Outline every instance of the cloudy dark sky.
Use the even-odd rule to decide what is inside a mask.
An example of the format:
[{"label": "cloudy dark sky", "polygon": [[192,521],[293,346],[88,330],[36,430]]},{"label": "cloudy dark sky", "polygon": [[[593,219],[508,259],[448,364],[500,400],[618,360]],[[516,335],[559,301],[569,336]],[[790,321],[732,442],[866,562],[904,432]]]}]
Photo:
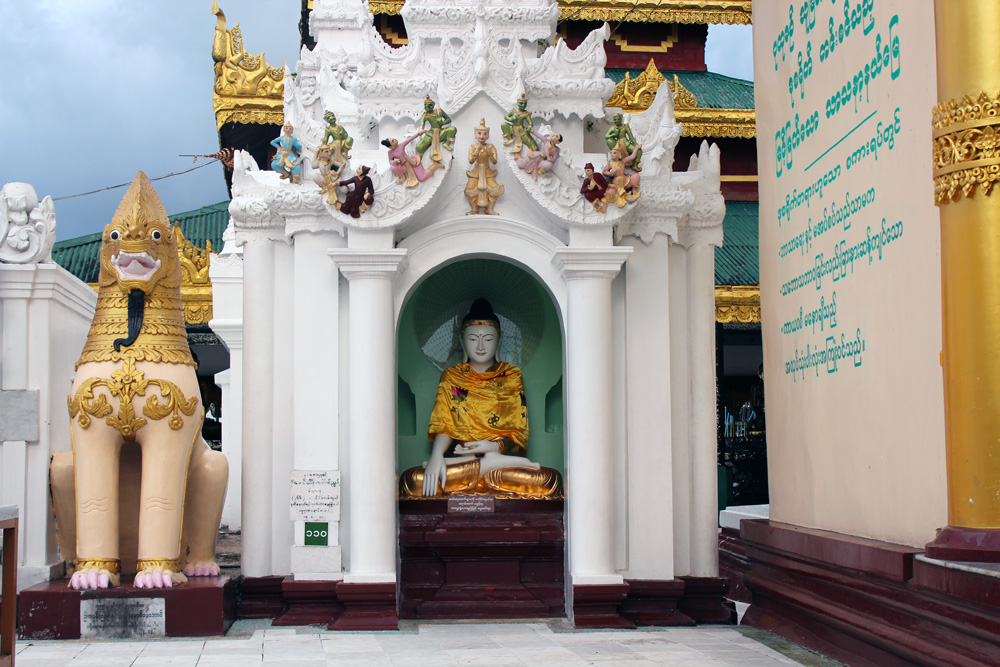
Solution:
[{"label": "cloudy dark sky", "polygon": [[[211,0],[4,0],[0,7],[0,118],[7,129],[6,150],[0,164],[0,183],[19,181],[33,184],[40,197],[60,198],[131,181],[139,169],[154,178],[193,167],[191,158],[177,157],[183,153],[210,153],[219,149],[212,103],[213,67],[211,49],[216,18],[210,14]],[[263,51],[272,67],[288,63],[293,70],[298,56],[298,0],[219,0],[231,27],[239,22],[247,50],[254,55]],[[169,214],[181,212],[228,199],[221,166],[216,163],[196,171],[153,182]],[[97,194],[55,201],[58,240],[99,232],[109,220],[124,193],[124,187]],[[749,28],[712,26],[709,39],[709,70],[744,78],[752,78]]]}]

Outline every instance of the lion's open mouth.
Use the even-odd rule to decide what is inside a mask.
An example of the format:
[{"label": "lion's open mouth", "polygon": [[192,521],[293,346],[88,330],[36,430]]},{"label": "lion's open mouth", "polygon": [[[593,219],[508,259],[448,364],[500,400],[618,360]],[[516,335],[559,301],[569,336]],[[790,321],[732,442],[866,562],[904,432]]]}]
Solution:
[{"label": "lion's open mouth", "polygon": [[161,260],[151,258],[147,252],[133,253],[123,251],[111,258],[111,263],[117,270],[121,279],[126,280],[148,280],[161,265]]}]

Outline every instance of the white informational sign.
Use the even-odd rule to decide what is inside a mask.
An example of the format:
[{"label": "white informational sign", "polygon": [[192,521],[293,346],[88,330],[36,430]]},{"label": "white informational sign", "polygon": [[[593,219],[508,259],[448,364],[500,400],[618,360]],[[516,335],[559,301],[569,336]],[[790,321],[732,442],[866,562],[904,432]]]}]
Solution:
[{"label": "white informational sign", "polygon": [[294,521],[323,522],[334,522],[340,520],[340,485],[341,479],[339,470],[312,471],[300,470],[292,470],[290,476],[290,518]]},{"label": "white informational sign", "polygon": [[115,597],[80,600],[81,639],[135,639],[165,636],[165,620],[166,612],[165,599],[161,597],[151,598],[121,598]]},{"label": "white informational sign", "polygon": [[771,519],[907,544],[922,544],[934,538],[934,529],[946,523],[941,331],[939,215],[933,204],[930,112],[936,101],[934,16],[932,0],[771,0],[754,3],[754,61],[760,192],[760,257]]}]

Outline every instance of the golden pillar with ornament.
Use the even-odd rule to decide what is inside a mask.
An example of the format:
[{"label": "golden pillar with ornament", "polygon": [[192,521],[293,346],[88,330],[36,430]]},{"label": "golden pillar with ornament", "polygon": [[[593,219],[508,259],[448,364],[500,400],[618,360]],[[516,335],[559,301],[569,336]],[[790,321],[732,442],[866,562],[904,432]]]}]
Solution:
[{"label": "golden pillar with ornament", "polygon": [[933,110],[933,140],[935,199],[940,209],[943,322],[942,366],[944,375],[948,496],[948,524],[927,547],[927,555],[936,559],[1000,562],[1000,185],[1000,52],[996,42],[1000,29],[1000,3],[975,0],[935,0],[938,105]]}]

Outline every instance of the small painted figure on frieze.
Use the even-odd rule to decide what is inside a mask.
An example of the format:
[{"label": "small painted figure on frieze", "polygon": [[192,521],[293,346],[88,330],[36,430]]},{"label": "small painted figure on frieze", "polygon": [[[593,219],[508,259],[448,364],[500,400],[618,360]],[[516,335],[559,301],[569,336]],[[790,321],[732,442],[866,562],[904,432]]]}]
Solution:
[{"label": "small painted figure on frieze", "polygon": [[326,195],[326,203],[340,208],[340,203],[337,196],[337,188],[339,179],[340,165],[334,161],[333,151],[329,145],[323,144],[316,149],[316,171],[313,176],[314,181],[319,187],[319,192]]},{"label": "small painted figure on frieze", "polygon": [[435,162],[441,162],[443,157],[439,149],[444,148],[451,152],[457,131],[457,127],[451,126],[451,119],[449,115],[435,106],[435,102],[427,95],[424,102],[424,112],[420,119],[420,128],[423,129],[428,126],[426,134],[417,142],[416,151],[421,158],[430,149],[430,157]]},{"label": "small painted figure on frieze", "polygon": [[372,180],[369,175],[370,167],[366,166],[361,166],[356,169],[356,175],[350,179],[340,181],[339,186],[346,188],[350,188],[339,208],[341,212],[349,215],[354,218],[359,218],[360,214],[368,210],[374,202],[374,188]]},{"label": "small painted figure on frieze", "polygon": [[475,128],[476,143],[469,147],[469,163],[473,165],[472,169],[467,171],[468,180],[465,190],[465,194],[470,203],[471,209],[466,215],[478,214],[497,215],[494,209],[497,200],[504,193],[505,187],[496,181],[497,171],[489,166],[497,163],[497,151],[495,146],[487,142],[490,136],[490,130],[485,124],[485,119],[481,119],[480,125]]},{"label": "small painted figure on frieze", "polygon": [[636,173],[629,173],[630,167],[634,162],[641,151],[641,144],[637,144],[631,153],[627,155],[624,140],[619,140],[615,147],[610,151],[609,160],[602,172],[608,183],[607,190],[603,199],[606,204],[614,204],[621,208],[639,198],[640,194],[640,175]]},{"label": "small painted figure on frieze", "polygon": [[302,146],[298,139],[293,136],[294,129],[290,122],[283,126],[283,134],[270,142],[277,150],[271,164],[272,170],[280,174],[281,179],[290,180],[294,184],[299,184],[302,168]]},{"label": "small painted figure on frieze", "polygon": [[337,123],[336,116],[332,111],[326,111],[324,117],[327,124],[324,134],[324,144],[329,146],[331,150],[333,162],[342,167],[351,159],[350,151],[354,143],[354,139],[350,137],[345,128],[341,125]]},{"label": "small painted figure on frieze", "polygon": [[634,172],[642,172],[641,163],[640,165],[642,154],[641,145],[637,143],[632,130],[629,124],[624,123],[622,114],[615,114],[613,118],[612,126],[608,131],[605,137],[609,150],[614,150],[619,141],[624,142],[625,154],[635,154],[631,167]]},{"label": "small painted figure on frieze", "polygon": [[593,205],[596,211],[601,212],[606,212],[608,203],[603,200],[608,187],[608,181],[601,172],[595,172],[593,163],[587,163],[584,168],[584,181],[581,188],[581,192],[587,201]]},{"label": "small painted figure on frieze", "polygon": [[505,114],[504,120],[501,124],[501,129],[504,139],[504,146],[511,146],[511,153],[521,154],[525,145],[530,150],[535,150],[539,146],[533,133],[533,121],[530,114],[527,110],[527,100],[523,93],[517,102],[516,108],[512,109]]},{"label": "small painted figure on frieze", "polygon": [[399,183],[403,183],[405,187],[410,188],[414,187],[430,178],[436,170],[442,167],[442,163],[431,161],[430,167],[426,168],[422,165],[421,154],[408,154],[405,149],[414,139],[428,134],[424,129],[417,133],[402,142],[394,138],[389,138],[382,140],[381,144],[387,148],[391,172],[396,176]]},{"label": "small painted figure on frieze", "polygon": [[537,180],[538,176],[550,172],[553,168],[560,154],[560,145],[562,141],[562,135],[554,133],[546,137],[531,131],[531,135],[536,141],[537,148],[531,149],[527,156],[519,158],[516,162],[517,166]]}]

